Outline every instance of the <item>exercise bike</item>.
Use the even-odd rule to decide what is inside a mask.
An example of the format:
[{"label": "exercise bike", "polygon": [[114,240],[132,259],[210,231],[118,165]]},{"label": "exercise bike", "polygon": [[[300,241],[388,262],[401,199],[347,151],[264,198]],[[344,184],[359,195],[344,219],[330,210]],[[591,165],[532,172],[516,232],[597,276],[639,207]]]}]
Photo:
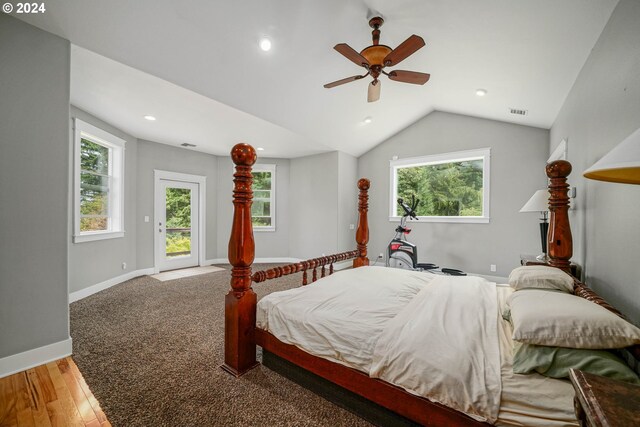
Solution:
[{"label": "exercise bike", "polygon": [[404,214],[401,219],[400,224],[395,230],[395,236],[390,242],[387,249],[387,267],[406,269],[417,271],[429,271],[433,273],[449,275],[467,275],[460,270],[445,268],[440,269],[438,265],[430,263],[418,263],[417,246],[407,240],[407,236],[412,230],[406,226],[407,219],[411,218],[418,220],[415,211],[421,201],[412,195],[411,202],[408,206],[401,197],[397,199],[398,204],[404,210]]}]

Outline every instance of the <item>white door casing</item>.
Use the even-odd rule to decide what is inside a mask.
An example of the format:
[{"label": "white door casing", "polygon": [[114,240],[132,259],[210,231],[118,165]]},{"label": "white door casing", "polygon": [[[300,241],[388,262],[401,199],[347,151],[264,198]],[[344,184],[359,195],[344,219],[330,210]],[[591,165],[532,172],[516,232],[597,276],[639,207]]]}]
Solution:
[{"label": "white door casing", "polygon": [[[165,171],[155,170],[154,175],[154,221],[153,225],[154,241],[154,271],[156,272],[201,265],[205,264],[205,209],[206,177]],[[168,188],[181,189],[190,193],[191,223],[190,235],[191,239],[191,251],[187,253],[168,255],[166,251],[166,237],[167,233],[166,220],[166,193]],[[185,230],[183,235],[189,235],[189,231]]]}]

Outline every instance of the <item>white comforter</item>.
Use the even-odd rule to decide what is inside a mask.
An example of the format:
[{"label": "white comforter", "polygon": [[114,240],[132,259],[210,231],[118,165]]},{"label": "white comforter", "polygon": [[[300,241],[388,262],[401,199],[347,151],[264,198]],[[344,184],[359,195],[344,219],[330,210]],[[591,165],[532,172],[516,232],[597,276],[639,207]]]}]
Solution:
[{"label": "white comforter", "polygon": [[497,322],[498,311],[495,284],[478,277],[456,277],[439,276],[415,296],[396,317],[389,321],[377,341],[369,374],[373,377],[398,385],[410,392],[459,410],[478,420],[493,423],[497,420],[500,405],[501,387],[500,370],[501,366]]},{"label": "white comforter", "polygon": [[430,274],[380,267],[363,267],[356,269],[342,271],[307,286],[270,294],[259,301],[257,312],[257,327],[269,331],[282,342],[295,345],[309,353],[365,372],[369,372],[375,344],[385,325],[403,309],[416,294],[427,286],[436,276]]},{"label": "white comforter", "polygon": [[497,326],[496,285],[478,277],[455,278],[381,267],[364,267],[340,272],[308,286],[271,294],[262,299],[258,305],[257,326],[270,332],[283,342],[295,345],[310,353],[360,370],[399,386],[410,392],[444,404],[480,420],[495,421],[499,410],[501,386],[500,377],[500,357]]}]

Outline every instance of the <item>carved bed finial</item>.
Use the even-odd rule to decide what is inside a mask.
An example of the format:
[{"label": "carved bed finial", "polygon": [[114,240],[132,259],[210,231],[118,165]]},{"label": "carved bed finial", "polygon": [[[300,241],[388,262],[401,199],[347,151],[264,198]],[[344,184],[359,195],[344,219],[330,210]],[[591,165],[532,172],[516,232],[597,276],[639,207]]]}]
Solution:
[{"label": "carved bed finial", "polygon": [[254,259],[255,247],[252,225],[251,208],[253,195],[252,188],[252,177],[251,168],[257,158],[255,149],[249,144],[240,143],[234,146],[231,151],[231,157],[236,166],[234,176],[233,203],[234,208],[231,233],[228,248],[228,258],[232,267],[230,284],[231,288],[225,298],[225,361],[221,368],[236,376],[241,375],[257,365],[255,349],[255,323],[257,298],[251,287],[251,265]]},{"label": "carved bed finial", "polygon": [[572,165],[567,161],[559,160],[551,163],[546,166],[546,171],[547,175],[550,179],[549,190],[550,196],[549,200],[550,220],[550,226],[548,236],[548,253],[550,258],[549,263],[550,265],[564,270],[571,274],[569,261],[572,256],[572,237],[568,215],[569,203],[569,199],[568,195],[569,185],[566,180],[572,170]]},{"label": "carved bed finial", "polygon": [[359,194],[358,213],[359,211],[358,225],[356,233],[356,240],[358,253],[358,257],[353,262],[353,267],[355,268],[369,265],[369,260],[367,257],[367,244],[369,240],[368,217],[368,191],[370,187],[370,181],[365,178],[361,178],[357,184],[359,190]]}]

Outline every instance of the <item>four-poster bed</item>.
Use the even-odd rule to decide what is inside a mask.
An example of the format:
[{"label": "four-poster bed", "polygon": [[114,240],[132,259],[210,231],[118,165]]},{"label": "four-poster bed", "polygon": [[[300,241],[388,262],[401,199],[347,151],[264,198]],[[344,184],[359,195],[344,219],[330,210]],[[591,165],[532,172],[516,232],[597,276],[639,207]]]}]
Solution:
[{"label": "four-poster bed", "polygon": [[[267,330],[256,327],[256,312],[257,298],[251,287],[252,282],[258,283],[271,279],[299,272],[303,273],[303,286],[310,282],[307,271],[311,269],[311,281],[326,277],[326,282],[332,281],[333,263],[353,259],[353,268],[370,265],[367,257],[368,227],[367,215],[369,180],[363,179],[358,180],[359,198],[358,209],[359,217],[356,235],[357,250],[322,257],[252,273],[251,267],[254,257],[254,242],[251,221],[252,180],[251,169],[257,158],[255,150],[249,144],[238,144],[232,149],[231,156],[235,164],[233,201],[234,207],[233,225],[229,245],[229,261],[232,266],[231,288],[225,299],[225,361],[221,368],[238,377],[256,366],[256,345],[277,356],[415,422],[425,425],[487,425],[481,417],[472,417],[449,407],[408,392],[401,388],[383,380],[374,378],[348,365],[316,356],[293,345],[283,342]],[[568,215],[567,177],[571,171],[571,165],[565,161],[557,161],[548,165],[546,170],[550,181],[550,228],[548,239],[549,264],[570,273],[570,259],[572,255],[572,243]],[[574,292],[578,295],[615,311],[594,293],[576,279]],[[638,357],[637,347],[633,354]]]}]

